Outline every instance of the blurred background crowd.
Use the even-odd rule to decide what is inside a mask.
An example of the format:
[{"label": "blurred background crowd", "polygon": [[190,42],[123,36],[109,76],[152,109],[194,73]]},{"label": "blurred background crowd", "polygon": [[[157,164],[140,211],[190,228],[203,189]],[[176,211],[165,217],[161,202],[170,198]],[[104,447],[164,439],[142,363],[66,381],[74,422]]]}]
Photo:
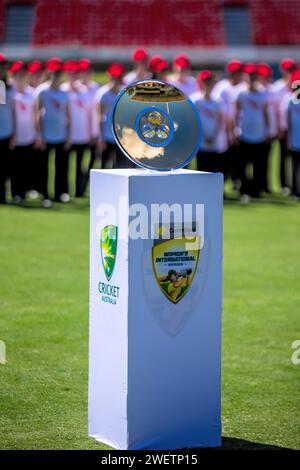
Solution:
[{"label": "blurred background crowd", "polygon": [[[83,197],[87,191],[90,168],[125,168],[134,166],[122,153],[116,144],[111,128],[110,115],[116,96],[125,86],[136,81],[152,78],[159,79],[174,85],[193,101],[199,113],[202,129],[201,146],[193,167],[203,171],[222,172],[240,195],[241,201],[245,203],[271,191],[268,179],[270,147],[273,141],[278,140],[280,146],[279,171],[282,193],[296,200],[300,197],[300,109],[298,102],[297,88],[300,83],[300,69],[292,58],[285,58],[279,63],[280,76],[274,81],[273,68],[266,63],[244,63],[239,60],[229,60],[222,75],[209,69],[192,72],[191,58],[185,54],[178,54],[170,64],[162,55],[149,55],[146,49],[139,48],[132,52],[132,69],[127,71],[121,63],[111,63],[107,68],[104,83],[96,81],[92,61],[86,58],[62,61],[58,56],[43,62],[36,60],[27,63],[21,60],[10,62],[0,53],[0,78],[5,84],[5,103],[0,105],[0,203],[7,203],[7,196],[14,204],[20,204],[27,197],[35,198],[41,196],[42,204],[47,209],[55,201],[65,203],[71,200],[68,181],[70,154],[76,154],[76,180],[75,197]],[[49,152],[55,153],[55,168],[54,195],[49,196]],[[83,159],[88,151],[88,167],[83,168]]]}]

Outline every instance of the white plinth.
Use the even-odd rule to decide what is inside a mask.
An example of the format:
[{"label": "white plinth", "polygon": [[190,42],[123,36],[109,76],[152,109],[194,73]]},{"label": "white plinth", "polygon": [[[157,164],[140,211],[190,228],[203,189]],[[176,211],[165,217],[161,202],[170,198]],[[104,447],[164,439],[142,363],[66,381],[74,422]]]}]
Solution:
[{"label": "white plinth", "polygon": [[[93,170],[91,174],[90,277],[90,342],[89,365],[89,436],[119,449],[177,449],[181,448],[217,446],[221,445],[221,419],[220,415],[221,393],[221,323],[222,301],[222,217],[223,183],[222,175],[196,172],[184,170],[172,173],[155,173],[138,170]],[[184,260],[182,274],[177,265],[174,269],[178,272],[177,281],[170,286],[170,281],[161,281],[161,271],[155,276],[155,266],[162,266],[162,272],[166,271],[167,264],[159,264],[160,260],[155,252],[153,239],[131,239],[127,232],[129,221],[129,207],[136,203],[143,204],[151,214],[151,204],[199,204],[203,210],[197,216],[201,234],[201,247],[199,260],[192,283],[186,275]],[[116,225],[118,229],[116,256],[109,271],[105,272],[102,260],[106,250],[101,252],[100,235],[106,225]],[[180,300],[175,299],[173,288],[183,280],[187,282],[180,292]],[[121,207],[116,221],[109,207]],[[173,256],[169,249],[163,256]]]}]

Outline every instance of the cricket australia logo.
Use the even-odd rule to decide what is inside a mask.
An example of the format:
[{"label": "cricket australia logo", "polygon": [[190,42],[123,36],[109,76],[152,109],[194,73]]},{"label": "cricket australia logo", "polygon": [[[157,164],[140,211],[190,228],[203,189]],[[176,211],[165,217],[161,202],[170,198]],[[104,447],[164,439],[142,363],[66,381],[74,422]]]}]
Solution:
[{"label": "cricket australia logo", "polygon": [[108,282],[104,282],[100,281],[98,284],[98,290],[101,295],[101,300],[106,303],[116,305],[119,298],[120,287],[109,283],[112,277],[114,271],[116,260],[118,237],[118,227],[114,225],[108,225],[102,229],[100,235],[100,246],[101,256],[103,268],[106,278]]},{"label": "cricket australia logo", "polygon": [[118,227],[114,225],[108,225],[102,229],[100,237],[100,246],[102,262],[104,271],[107,281],[110,281],[114,270],[116,258],[117,249],[118,233]]},{"label": "cricket australia logo", "polygon": [[154,240],[154,244],[152,248],[152,265],[154,274],[159,287],[161,291],[172,303],[176,304],[183,298],[190,288],[197,269],[200,252],[200,239],[199,235],[195,235],[195,229],[196,225],[194,222],[188,232],[180,226],[176,227],[173,223],[168,226],[161,225],[157,228],[158,234],[158,238]]}]

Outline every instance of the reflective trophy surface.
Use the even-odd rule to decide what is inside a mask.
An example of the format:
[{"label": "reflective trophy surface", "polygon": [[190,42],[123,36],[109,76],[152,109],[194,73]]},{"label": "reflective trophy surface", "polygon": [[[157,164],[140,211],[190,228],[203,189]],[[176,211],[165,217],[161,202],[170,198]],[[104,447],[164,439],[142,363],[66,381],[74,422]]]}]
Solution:
[{"label": "reflective trophy surface", "polygon": [[112,114],[112,125],[116,141],[120,148],[127,157],[136,164],[146,169],[161,171],[175,170],[185,166],[195,157],[200,145],[200,123],[197,111],[193,104],[183,93],[173,86],[157,80],[145,80],[130,85],[121,92],[116,101]]}]

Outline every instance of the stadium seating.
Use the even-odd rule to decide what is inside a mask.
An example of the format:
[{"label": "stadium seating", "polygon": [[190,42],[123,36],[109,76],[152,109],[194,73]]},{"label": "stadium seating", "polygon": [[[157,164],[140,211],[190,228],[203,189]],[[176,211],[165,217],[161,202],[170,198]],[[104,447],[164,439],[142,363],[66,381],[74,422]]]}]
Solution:
[{"label": "stadium seating", "polygon": [[300,41],[300,17],[299,0],[293,0],[279,1],[277,0],[256,0],[251,2],[251,9],[253,33],[254,43],[258,45],[299,45]]},{"label": "stadium seating", "polygon": [[166,46],[170,45],[195,46],[222,46],[226,44],[226,35],[224,29],[224,7],[229,6],[245,7],[249,15],[251,27],[251,39],[254,45],[298,45],[300,41],[300,13],[298,0],[254,0],[250,1],[242,0],[167,0],[73,0],[69,3],[62,0],[17,0],[13,2],[8,0],[0,0],[0,44],[5,36],[5,5],[12,4],[24,4],[28,3],[36,5],[33,23],[33,43],[38,46],[57,45],[103,45],[112,46],[159,45]]},{"label": "stadium seating", "polygon": [[222,28],[222,16],[217,2],[192,0],[173,0],[166,2],[159,0],[125,0],[78,0],[73,8],[68,8],[67,3],[62,0],[39,0],[37,5],[36,18],[34,29],[34,43],[38,45],[75,43],[93,45],[101,44],[114,45],[134,45],[138,44],[151,45],[159,44],[168,45],[184,44],[189,45],[219,45],[223,43]]}]

